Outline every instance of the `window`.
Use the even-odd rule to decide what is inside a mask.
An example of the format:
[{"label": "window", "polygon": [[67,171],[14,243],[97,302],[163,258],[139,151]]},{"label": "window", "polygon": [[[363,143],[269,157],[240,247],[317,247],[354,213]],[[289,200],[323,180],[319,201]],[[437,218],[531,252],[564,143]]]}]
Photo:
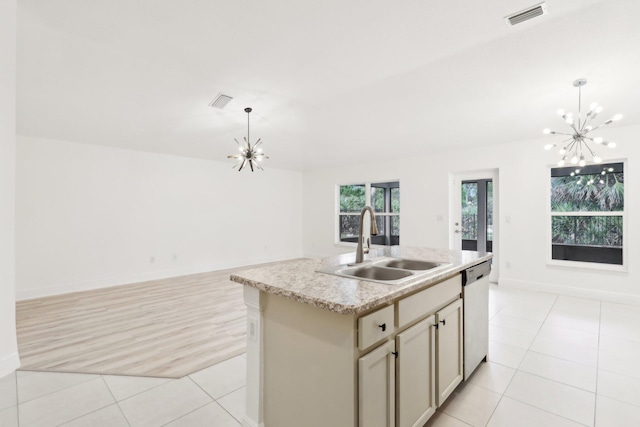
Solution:
[{"label": "window", "polygon": [[624,184],[624,163],[610,163],[580,167],[551,168],[551,258],[555,260],[576,261],[604,264],[623,265]]},{"label": "window", "polygon": [[359,215],[361,210],[366,204],[366,186],[364,185],[352,185],[340,186],[340,206],[339,223],[340,241],[345,242],[357,242],[359,230]]},{"label": "window", "polygon": [[462,181],[461,188],[461,212],[462,250],[482,251],[493,252],[493,184],[491,179],[480,179],[471,181]]},{"label": "window", "polygon": [[344,242],[352,242],[357,243],[359,230],[360,212],[364,206],[371,206],[375,212],[378,235],[371,238],[371,243],[379,245],[399,245],[400,233],[400,193],[399,182],[387,182],[383,183],[370,183],[350,185],[340,185],[339,190],[339,241]]}]

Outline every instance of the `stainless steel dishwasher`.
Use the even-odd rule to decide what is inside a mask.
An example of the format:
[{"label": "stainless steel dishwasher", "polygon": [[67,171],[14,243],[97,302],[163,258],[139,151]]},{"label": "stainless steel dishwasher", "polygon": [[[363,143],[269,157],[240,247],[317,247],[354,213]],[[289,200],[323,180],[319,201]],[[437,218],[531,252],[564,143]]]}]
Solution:
[{"label": "stainless steel dishwasher", "polygon": [[463,302],[464,320],[463,324],[464,346],[464,380],[467,380],[482,361],[486,361],[488,350],[488,316],[489,276],[491,269],[491,265],[490,261],[486,261],[463,271]]}]

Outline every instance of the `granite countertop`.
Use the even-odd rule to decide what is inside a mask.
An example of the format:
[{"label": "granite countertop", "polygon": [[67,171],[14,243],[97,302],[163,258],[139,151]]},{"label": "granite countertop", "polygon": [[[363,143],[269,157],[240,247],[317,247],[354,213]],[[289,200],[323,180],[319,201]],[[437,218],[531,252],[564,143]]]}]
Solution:
[{"label": "granite countertop", "polygon": [[428,286],[453,276],[461,271],[492,258],[492,253],[395,246],[391,247],[372,249],[364,260],[380,257],[394,257],[441,262],[451,265],[439,268],[431,273],[414,277],[400,284],[385,284],[336,276],[315,271],[326,266],[353,263],[355,259],[355,252],[324,259],[296,259],[258,268],[243,270],[231,275],[231,280],[260,290],[341,314],[356,314],[389,302],[400,296]]}]

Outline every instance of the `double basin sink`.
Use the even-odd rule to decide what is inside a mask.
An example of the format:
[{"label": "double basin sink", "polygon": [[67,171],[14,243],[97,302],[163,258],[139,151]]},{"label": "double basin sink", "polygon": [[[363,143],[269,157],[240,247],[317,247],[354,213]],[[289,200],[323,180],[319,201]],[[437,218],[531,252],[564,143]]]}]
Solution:
[{"label": "double basin sink", "polygon": [[452,265],[447,263],[399,258],[385,258],[374,259],[358,264],[345,264],[325,267],[317,270],[319,272],[344,277],[381,283],[390,284],[398,284],[415,277],[430,273],[437,269]]}]

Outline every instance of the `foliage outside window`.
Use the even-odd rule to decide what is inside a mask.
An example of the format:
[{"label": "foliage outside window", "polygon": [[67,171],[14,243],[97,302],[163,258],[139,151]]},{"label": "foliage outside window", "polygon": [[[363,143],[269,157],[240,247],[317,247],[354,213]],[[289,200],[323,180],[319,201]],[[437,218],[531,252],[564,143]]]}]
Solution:
[{"label": "foliage outside window", "polygon": [[477,240],[477,222],[478,200],[478,190],[477,182],[464,182],[461,187],[462,194],[461,195],[462,204],[461,208],[462,212],[462,240]]},{"label": "foliage outside window", "polygon": [[619,265],[623,264],[624,183],[624,163],[610,163],[580,167],[551,168],[551,219],[552,241],[552,259],[557,260],[575,261]]},{"label": "foliage outside window", "polygon": [[381,245],[398,245],[400,236],[400,190],[398,182],[387,182],[385,183],[370,183],[340,186],[339,193],[339,238],[341,242],[352,242],[357,243],[359,229],[360,213],[364,206],[371,206],[375,213],[379,235],[371,237],[371,243]]},{"label": "foliage outside window", "polygon": [[[463,181],[461,187],[461,226],[462,250],[485,250],[492,253],[493,247],[493,181],[486,179],[480,179],[472,181]],[[485,233],[484,239],[486,244],[486,249],[478,248],[478,232]],[[480,222],[483,218],[485,222],[483,226]]]}]

